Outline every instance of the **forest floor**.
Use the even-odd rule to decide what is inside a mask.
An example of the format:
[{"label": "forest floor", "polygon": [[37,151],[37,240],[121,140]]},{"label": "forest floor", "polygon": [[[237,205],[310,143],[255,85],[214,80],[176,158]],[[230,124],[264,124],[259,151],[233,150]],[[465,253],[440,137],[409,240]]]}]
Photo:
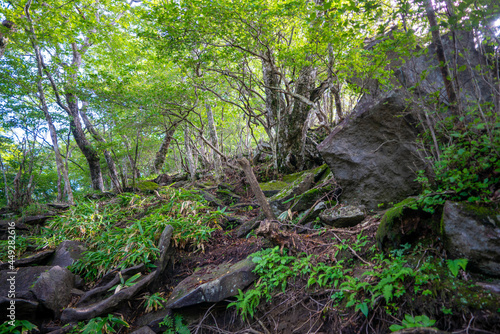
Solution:
[{"label": "forest floor", "polygon": [[[371,212],[359,225],[349,228],[333,228],[319,224],[312,227],[296,226],[297,219],[271,222],[274,229],[266,237],[253,231],[242,237],[237,237],[238,224],[258,218],[259,208],[250,207],[209,208],[196,191],[166,187],[155,193],[148,191],[95,200],[82,200],[78,206],[64,213],[26,239],[26,243],[35,242],[44,250],[55,247],[63,239],[83,240],[89,247],[89,256],[82,259],[71,270],[85,278],[84,290],[90,290],[98,284],[103,272],[115,266],[114,256],[122,263],[123,254],[130,260],[129,267],[154,254],[154,249],[140,251],[136,261],[128,256],[147,242],[157,243],[159,234],[166,224],[174,226],[175,252],[171,262],[157,284],[125,303],[120,304],[112,314],[126,322],[129,326],[115,326],[116,333],[130,333],[139,328],[142,320],[149,313],[159,312],[177,284],[204,266],[238,262],[252,255],[258,279],[237,296],[217,303],[203,303],[167,313],[165,320],[181,319],[175,324],[166,324],[165,333],[183,332],[187,328],[193,333],[384,333],[417,326],[427,328],[430,333],[500,333],[500,298],[490,287],[498,286],[498,280],[469,272],[447,258],[440,240],[422,239],[394,250],[383,252],[377,247],[375,235],[384,212]],[[232,184],[242,203],[252,203],[253,199],[241,176],[235,174],[225,181]],[[206,187],[207,180],[201,180],[185,188],[198,189],[199,184],[206,184],[202,188],[215,194],[216,187]],[[84,333],[88,322],[82,322],[72,329],[76,333]],[[147,309],[147,302],[155,294],[160,302]],[[54,328],[60,325],[56,319],[39,327]],[[24,256],[38,252],[32,247],[26,246]],[[228,223],[228,217],[238,217],[240,223]],[[105,254],[100,263],[93,260],[97,254]],[[137,227],[141,230],[142,237],[138,240]],[[122,242],[126,252],[119,253]],[[70,307],[78,301],[76,297]]]}]

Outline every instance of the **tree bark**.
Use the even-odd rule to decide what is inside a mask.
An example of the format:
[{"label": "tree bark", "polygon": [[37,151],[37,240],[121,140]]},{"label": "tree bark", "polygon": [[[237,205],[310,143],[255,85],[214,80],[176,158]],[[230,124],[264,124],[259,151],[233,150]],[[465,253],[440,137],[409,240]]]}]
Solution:
[{"label": "tree bark", "polygon": [[70,93],[66,93],[65,96],[68,107],[70,119],[70,128],[74,138],[78,146],[86,158],[89,168],[92,185],[93,190],[103,191],[104,188],[99,156],[95,149],[86,137],[81,124],[79,115],[78,100],[74,94]]},{"label": "tree bark", "polygon": [[457,100],[456,93],[452,83],[449,70],[448,65],[444,51],[444,49],[439,31],[439,26],[438,26],[432,1],[433,0],[426,0],[426,12],[427,16],[430,26],[432,37],[433,42],[436,47],[436,55],[439,65],[443,79],[444,84],[452,110],[456,108]]},{"label": "tree bark", "polygon": [[291,173],[300,170],[304,167],[304,149],[305,137],[307,130],[306,120],[313,105],[305,102],[310,99],[316,77],[316,69],[309,65],[303,67],[300,72],[296,84],[293,109],[290,113],[285,114],[283,124],[280,128],[278,147],[278,166],[280,171],[284,173]]},{"label": "tree bark", "polygon": [[[219,148],[218,136],[211,107],[207,102],[205,105],[206,108],[208,125],[211,144],[218,150]],[[222,166],[220,156],[213,150],[213,156],[215,168],[215,179],[220,180],[222,173]]]},{"label": "tree bark", "polygon": [[249,162],[246,158],[242,158],[237,160],[239,165],[243,170],[245,174],[247,180],[259,204],[263,210],[266,218],[272,220],[276,220],[276,217],[271,209],[271,208],[265,197],[265,196],[261,189]]},{"label": "tree bark", "polygon": [[184,133],[184,141],[186,152],[186,158],[191,181],[195,181],[195,173],[196,171],[192,152],[189,133],[187,125],[186,125]]},{"label": "tree bark", "polygon": [[6,174],[5,169],[1,155],[0,153],[0,168],[2,169],[2,173],[3,175],[5,192],[6,202],[7,207],[11,206],[10,205],[9,192],[8,187]]},{"label": "tree bark", "polygon": [[[107,149],[104,149],[104,154],[108,167],[111,181],[115,192],[120,193],[123,191],[119,179],[115,163],[110,153]],[[86,113],[86,109],[88,105],[88,102],[83,102],[83,106],[80,111],[81,116],[87,129],[97,141],[105,144],[106,140],[101,136],[92,124],[89,119]]]},{"label": "tree bark", "polygon": [[174,123],[168,130],[167,128],[164,138],[160,147],[160,148],[156,154],[154,162],[154,169],[156,174],[160,174],[164,164],[170,143],[172,139],[178,125],[178,123]]},{"label": "tree bark", "polygon": [[[30,27],[28,34],[30,40],[35,53],[38,75],[37,82],[38,98],[40,102],[42,111],[43,111],[47,122],[55,156],[57,173],[58,175],[57,188],[58,190],[57,201],[62,201],[64,193],[67,195],[67,202],[72,205],[74,204],[74,200],[72,190],[70,184],[67,168],[65,168],[64,162],[60,153],[56,130],[47,106],[45,94],[42,84],[43,72],[43,68],[41,55],[38,43],[37,42],[33,24],[29,12],[29,6],[26,9],[26,14]],[[61,177],[64,182],[64,190],[61,184]]]}]

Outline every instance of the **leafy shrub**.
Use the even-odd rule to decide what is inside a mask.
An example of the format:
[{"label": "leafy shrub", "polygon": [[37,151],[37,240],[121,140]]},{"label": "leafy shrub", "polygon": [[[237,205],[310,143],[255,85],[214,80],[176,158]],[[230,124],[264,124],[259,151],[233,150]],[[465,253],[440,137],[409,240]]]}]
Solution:
[{"label": "leafy shrub", "polygon": [[[432,183],[425,175],[424,171],[419,171],[417,180],[423,185],[424,189],[419,201],[426,211],[433,212],[435,207],[444,204],[445,200],[479,202],[489,202],[493,191],[498,187],[500,180],[500,123],[496,117],[492,117],[493,122],[488,125],[479,118],[468,124],[463,125],[463,128],[451,129],[449,135],[450,140],[444,145],[440,159],[433,162],[433,169],[436,178]],[[474,113],[470,113],[469,117],[474,117]]]}]

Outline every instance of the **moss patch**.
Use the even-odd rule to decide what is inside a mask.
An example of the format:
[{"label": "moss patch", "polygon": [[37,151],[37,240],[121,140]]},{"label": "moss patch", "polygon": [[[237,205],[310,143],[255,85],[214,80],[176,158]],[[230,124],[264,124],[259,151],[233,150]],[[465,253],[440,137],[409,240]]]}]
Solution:
[{"label": "moss patch", "polygon": [[[408,235],[415,231],[420,220],[418,215],[419,213],[417,202],[415,198],[409,198],[397,204],[392,208],[386,211],[384,215],[377,231],[376,238],[379,248],[384,248],[387,244],[391,244],[392,246],[397,247],[402,243],[402,234]],[[403,228],[403,219],[406,215],[407,227]]]},{"label": "moss patch", "polygon": [[287,183],[288,184],[295,182],[298,179],[304,175],[307,171],[302,171],[304,172],[300,172],[283,176],[283,181]]},{"label": "moss patch", "polygon": [[259,185],[262,191],[279,191],[288,186],[289,184],[283,181],[274,180],[266,183],[259,183]]},{"label": "moss patch", "polygon": [[149,191],[156,190],[160,187],[159,186],[157,183],[150,181],[143,181],[137,184],[137,188],[141,191]]},{"label": "moss patch", "polygon": [[488,223],[494,224],[495,226],[500,228],[500,215],[498,211],[493,208],[482,206],[471,204],[473,203],[464,202],[463,205],[464,210],[468,213],[474,215],[478,220],[483,222],[487,224]]}]

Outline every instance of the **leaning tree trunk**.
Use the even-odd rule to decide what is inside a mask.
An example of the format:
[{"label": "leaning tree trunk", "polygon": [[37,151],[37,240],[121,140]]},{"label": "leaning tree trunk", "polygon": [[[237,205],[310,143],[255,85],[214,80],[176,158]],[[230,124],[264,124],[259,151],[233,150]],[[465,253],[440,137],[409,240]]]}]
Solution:
[{"label": "leaning tree trunk", "polygon": [[[307,128],[306,122],[313,104],[310,100],[316,77],[316,69],[311,66],[304,66],[300,72],[296,84],[293,109],[284,115],[284,119],[280,128],[278,142],[278,167],[281,173],[291,173],[303,169],[305,163],[304,152],[305,139]],[[299,95],[305,99],[298,98]]]},{"label": "leaning tree trunk", "polygon": [[174,123],[166,132],[164,138],[160,147],[160,148],[156,154],[154,162],[154,169],[156,174],[160,174],[164,164],[169,147],[171,141],[178,125],[178,123]]},{"label": "leaning tree trunk", "polygon": [[190,137],[187,125],[186,126],[184,133],[184,141],[186,152],[186,158],[191,181],[195,181],[195,174],[196,170],[193,157],[191,145],[190,141]]},{"label": "leaning tree trunk", "polygon": [[95,149],[86,137],[81,124],[79,116],[78,100],[76,96],[71,93],[64,94],[65,95],[70,117],[70,128],[74,138],[78,146],[86,158],[89,168],[93,190],[103,191],[104,188],[99,156]]},{"label": "leaning tree trunk", "polygon": [[[43,69],[42,59],[39,46],[37,42],[35,33],[31,18],[29,14],[29,7],[26,10],[28,21],[30,23],[29,30],[27,30],[28,35],[35,53],[38,74],[37,83],[38,97],[47,122],[55,156],[58,178],[57,185],[58,191],[57,200],[62,201],[64,193],[67,195],[67,202],[72,205],[74,204],[74,200],[72,191],[69,180],[68,171],[64,164],[59,148],[57,133],[47,106],[45,92],[42,85]],[[64,192],[61,184],[61,177],[64,182]]]},{"label": "leaning tree trunk", "polygon": [[[112,157],[110,152],[106,149],[104,149],[104,153],[105,159],[107,163],[109,171],[109,175],[115,192],[120,193],[123,191],[120,183],[119,178],[114,160]],[[83,102],[83,106],[81,110],[80,109],[80,114],[84,122],[85,126],[93,136],[95,140],[102,143],[106,143],[106,141],[98,132],[92,124],[89,119],[86,113],[86,108],[89,104],[87,102]]]},{"label": "leaning tree trunk", "polygon": [[[70,128],[76,142],[88,162],[92,185],[93,190],[103,191],[103,185],[102,174],[98,154],[86,137],[81,125],[79,117],[78,98],[71,92],[64,93],[66,101],[66,106],[62,100],[60,91],[52,74],[44,63],[42,53],[40,53],[38,59],[52,87],[58,105],[67,112],[70,120]],[[89,37],[85,37],[84,41],[80,48],[77,46],[76,42],[71,43],[72,55],[71,65],[65,68],[68,79],[66,83],[68,91],[74,90],[77,84],[78,73],[82,63],[82,56],[92,44]],[[31,31],[34,37],[36,37],[30,14],[30,7],[33,0],[28,0],[24,10],[27,17],[31,25]]]},{"label": "leaning tree trunk", "polygon": [[[208,124],[210,139],[212,146],[219,150],[219,145],[217,133],[211,106],[207,102],[206,108]],[[213,156],[215,168],[215,179],[218,180],[222,177],[222,165],[220,157],[213,149]]]}]

